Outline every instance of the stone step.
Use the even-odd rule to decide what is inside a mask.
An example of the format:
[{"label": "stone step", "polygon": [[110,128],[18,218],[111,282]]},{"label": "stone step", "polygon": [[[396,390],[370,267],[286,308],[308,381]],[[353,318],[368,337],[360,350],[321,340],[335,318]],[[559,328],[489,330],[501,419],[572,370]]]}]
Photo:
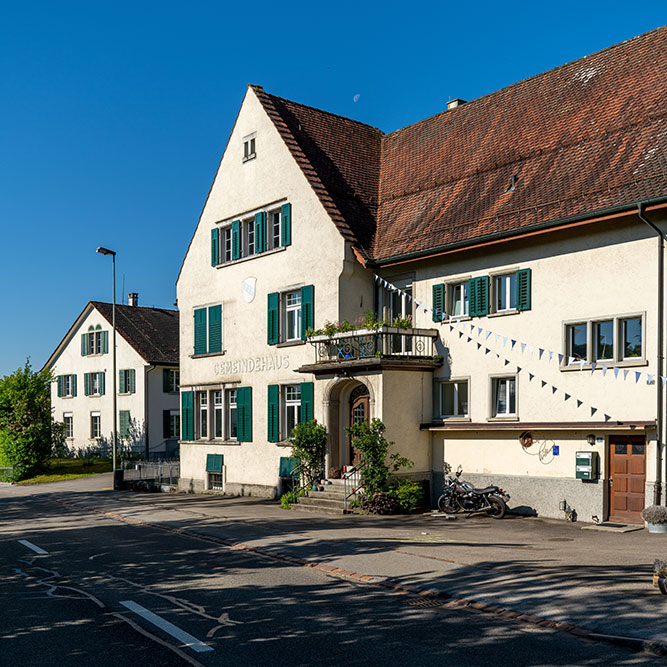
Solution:
[{"label": "stone step", "polygon": [[324,515],[337,516],[343,516],[344,513],[342,509],[331,509],[314,506],[304,505],[300,503],[290,505],[292,510],[302,513],[312,513]]},{"label": "stone step", "polygon": [[[330,491],[326,490],[324,491],[309,491],[307,497],[314,498],[319,498],[335,500],[344,501],[346,493],[343,490],[339,491]],[[326,489],[330,487],[325,487]]]},{"label": "stone step", "polygon": [[331,499],[308,496],[298,498],[298,504],[309,506],[343,510],[345,504],[339,499]]}]

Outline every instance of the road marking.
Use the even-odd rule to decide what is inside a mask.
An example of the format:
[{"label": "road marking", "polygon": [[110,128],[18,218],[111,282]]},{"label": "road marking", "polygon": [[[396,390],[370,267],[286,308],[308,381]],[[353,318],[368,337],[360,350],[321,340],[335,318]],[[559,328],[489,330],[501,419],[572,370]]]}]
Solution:
[{"label": "road marking", "polygon": [[193,636],[133,601],[127,600],[119,603],[127,608],[180,641],[187,647],[199,652],[213,651],[213,648],[205,644]]},{"label": "road marking", "polygon": [[19,543],[30,549],[36,553],[40,555],[49,555],[47,551],[46,551],[26,540],[18,540]]}]

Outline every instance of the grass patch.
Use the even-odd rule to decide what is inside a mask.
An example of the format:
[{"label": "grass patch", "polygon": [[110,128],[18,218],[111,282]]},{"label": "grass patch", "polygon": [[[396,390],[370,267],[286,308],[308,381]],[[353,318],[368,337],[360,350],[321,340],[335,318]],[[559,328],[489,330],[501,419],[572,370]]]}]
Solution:
[{"label": "grass patch", "polygon": [[91,476],[112,471],[112,461],[108,459],[64,459],[52,458],[48,469],[35,476],[23,480],[16,483],[22,485],[41,484],[68,480]]}]

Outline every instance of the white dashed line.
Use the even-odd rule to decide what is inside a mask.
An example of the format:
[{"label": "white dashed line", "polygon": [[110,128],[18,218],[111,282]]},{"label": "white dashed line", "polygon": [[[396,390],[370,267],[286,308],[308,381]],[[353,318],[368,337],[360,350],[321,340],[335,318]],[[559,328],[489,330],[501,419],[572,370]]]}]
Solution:
[{"label": "white dashed line", "polygon": [[195,651],[200,652],[213,651],[213,648],[205,644],[193,636],[133,601],[128,600],[119,602],[121,605],[134,612],[146,620],[169,634],[180,641],[187,647],[191,648]]},{"label": "white dashed line", "polygon": [[19,543],[30,549],[36,553],[40,555],[48,555],[48,552],[26,540],[18,540]]}]

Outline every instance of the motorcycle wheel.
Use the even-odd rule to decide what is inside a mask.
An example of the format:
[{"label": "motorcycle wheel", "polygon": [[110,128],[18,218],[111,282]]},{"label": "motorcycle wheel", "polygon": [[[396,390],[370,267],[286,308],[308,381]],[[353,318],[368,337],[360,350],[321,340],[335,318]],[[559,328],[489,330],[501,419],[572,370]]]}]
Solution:
[{"label": "motorcycle wheel", "polygon": [[491,507],[488,509],[488,513],[492,518],[497,519],[502,519],[505,515],[507,511],[507,506],[503,499],[497,496],[489,496],[488,501]]},{"label": "motorcycle wheel", "polygon": [[442,495],[438,500],[438,507],[441,512],[448,514],[453,514],[459,511],[458,507],[452,504],[452,500],[451,496],[447,495]]}]

